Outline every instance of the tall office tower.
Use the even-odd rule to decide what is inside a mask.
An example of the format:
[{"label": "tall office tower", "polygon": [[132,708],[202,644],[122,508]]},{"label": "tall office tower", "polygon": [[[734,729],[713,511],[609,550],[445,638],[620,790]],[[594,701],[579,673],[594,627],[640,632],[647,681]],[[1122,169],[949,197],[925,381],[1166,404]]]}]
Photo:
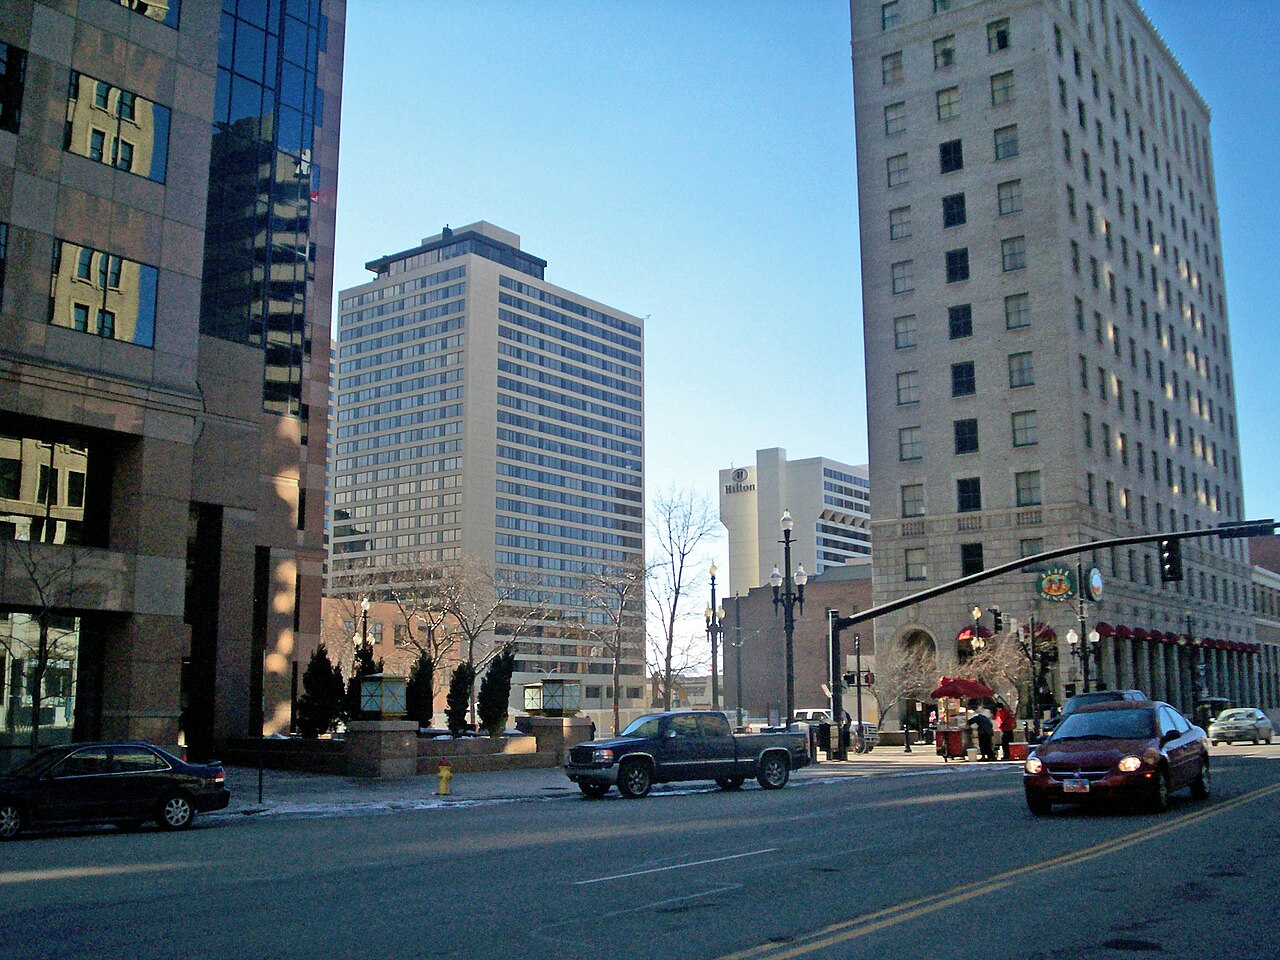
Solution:
[{"label": "tall office tower", "polygon": [[[582,575],[643,557],[643,321],[544,281],[546,262],[521,250],[518,235],[480,221],[426,238],[419,246],[368,262],[375,279],[341,292],[337,349],[332,528],[328,590],[333,596],[362,589],[361,572],[368,567],[405,573],[469,557],[511,584],[537,576],[537,591],[558,610],[518,645],[516,685],[547,674],[583,680],[587,708],[602,708],[611,694],[611,659],[563,622],[591,614],[582,599]],[[643,629],[637,624],[636,640],[625,652],[621,702],[640,707],[644,699]],[[497,636],[511,635],[512,624],[499,622]]]},{"label": "tall office tower", "polygon": [[[1243,516],[1230,346],[1207,107],[1138,5],[1130,0],[1003,2],[890,0],[852,3],[853,44],[876,599],[883,602],[1045,549],[1142,532],[1198,529]],[[1184,611],[1192,609],[1196,636],[1239,642],[1250,639],[1247,552],[1240,541],[1213,538],[1184,544],[1185,580],[1163,586],[1154,545],[1096,551],[1083,560],[1104,576],[1104,600],[1086,611],[1105,683],[1142,686],[1189,709],[1191,672],[1187,652],[1164,636],[1186,632]],[[1049,624],[1060,640],[1076,622],[1074,605],[1038,599],[1034,573],[1024,571],[881,618],[877,637],[936,643],[943,671],[970,653],[960,636],[974,605]],[[1058,692],[1079,672],[1059,645]]]},{"label": "tall office tower", "polygon": [[167,3],[85,0],[77,4],[13,0],[0,18],[0,598],[5,741],[25,742],[36,724],[42,740],[125,736],[172,744],[182,738],[197,756],[227,738],[287,729],[295,647],[319,632],[324,413],[345,0],[171,0]]},{"label": "tall office tower", "polygon": [[833,567],[870,560],[870,503],[867,465],[853,466],[818,457],[788,462],[785,449],[771,448],[757,451],[755,465],[719,470],[720,521],[728,531],[730,564],[724,594],[745,595],[749,589],[768,583],[773,567],[783,565],[780,519],[787,510],[794,520],[792,556],[793,570],[803,563],[807,573],[815,575]]}]

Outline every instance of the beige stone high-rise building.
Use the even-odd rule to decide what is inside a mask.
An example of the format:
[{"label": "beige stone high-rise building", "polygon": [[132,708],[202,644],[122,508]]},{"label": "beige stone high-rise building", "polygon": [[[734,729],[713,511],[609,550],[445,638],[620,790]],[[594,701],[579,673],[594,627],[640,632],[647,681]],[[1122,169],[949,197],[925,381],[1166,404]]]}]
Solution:
[{"label": "beige stone high-rise building", "polygon": [[[852,19],[876,601],[882,602],[1029,554],[1084,541],[1164,530],[1199,529],[1244,516],[1228,318],[1207,106],[1138,5],[1130,0],[854,0]],[[1147,636],[1183,633],[1190,608],[1196,635],[1239,644],[1252,641],[1248,555],[1243,541],[1208,538],[1184,543],[1185,581],[1162,586],[1154,545],[1098,551],[1084,559],[1105,577],[1104,601],[1088,610],[1089,629],[1100,624],[1102,681],[1134,686],[1190,710],[1190,661],[1186,649]],[[1076,622],[1073,606],[1039,599],[1029,570],[898,612],[876,622],[878,642],[936,644],[943,673],[969,652],[959,637],[975,605],[1049,623],[1061,639]],[[1062,643],[1052,677],[1058,695],[1079,676]]]},{"label": "beige stone high-rise building", "polygon": [[[583,578],[642,560],[644,535],[643,320],[545,281],[545,261],[521,249],[519,235],[482,221],[426,237],[419,246],[369,261],[374,280],[342,291],[335,355],[329,594],[369,592],[382,596],[427,571],[465,559],[494,575],[512,593],[512,608],[485,635],[482,654],[497,640],[520,634],[512,705],[519,708],[520,685],[549,675],[581,681],[584,708],[599,711],[612,706],[612,661],[604,644],[585,635],[579,622],[591,626],[602,614],[583,600]],[[620,705],[640,709],[645,702],[643,609],[636,610],[623,651]],[[546,605],[550,614],[531,628],[520,627],[519,606]],[[376,589],[365,576],[369,567],[378,572]]]},{"label": "beige stone high-rise building", "polygon": [[233,737],[288,729],[297,649],[319,635],[326,390],[345,0],[258,3],[12,0],[0,20],[0,746],[25,745],[37,725],[41,741],[124,737],[186,743],[196,756]]}]

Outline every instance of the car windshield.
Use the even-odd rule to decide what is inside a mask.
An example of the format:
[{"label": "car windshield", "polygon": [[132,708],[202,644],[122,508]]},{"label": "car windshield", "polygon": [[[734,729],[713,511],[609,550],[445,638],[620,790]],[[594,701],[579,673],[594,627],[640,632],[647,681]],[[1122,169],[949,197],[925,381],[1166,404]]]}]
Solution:
[{"label": "car windshield", "polygon": [[55,761],[64,756],[67,751],[62,748],[47,748],[37,753],[18,766],[9,771],[10,775],[29,776],[41,772]]},{"label": "car windshield", "polygon": [[1253,720],[1253,710],[1243,709],[1231,709],[1224,712],[1217,718],[1219,722],[1224,721],[1234,721]]},{"label": "car windshield", "polygon": [[1073,714],[1065,719],[1052,736],[1051,742],[1073,739],[1110,739],[1143,740],[1152,738],[1154,730],[1153,713],[1150,709],[1125,709]]},{"label": "car windshield", "polygon": [[1064,706],[1062,712],[1062,716],[1070,716],[1083,707],[1099,703],[1115,701],[1122,699],[1118,694],[1105,694],[1103,695],[1080,695],[1070,698]]},{"label": "car windshield", "polygon": [[658,736],[661,717],[654,715],[640,717],[633,722],[622,732],[621,737],[638,738],[649,738]]}]

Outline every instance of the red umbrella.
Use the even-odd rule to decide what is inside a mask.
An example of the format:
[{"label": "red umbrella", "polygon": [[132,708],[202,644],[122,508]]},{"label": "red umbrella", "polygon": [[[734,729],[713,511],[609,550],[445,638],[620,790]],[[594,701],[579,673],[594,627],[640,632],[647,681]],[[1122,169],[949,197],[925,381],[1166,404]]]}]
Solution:
[{"label": "red umbrella", "polygon": [[995,691],[975,679],[965,678],[951,678],[943,677],[939,687],[932,692],[930,698],[934,700],[941,698],[974,699],[990,698],[995,696]]}]

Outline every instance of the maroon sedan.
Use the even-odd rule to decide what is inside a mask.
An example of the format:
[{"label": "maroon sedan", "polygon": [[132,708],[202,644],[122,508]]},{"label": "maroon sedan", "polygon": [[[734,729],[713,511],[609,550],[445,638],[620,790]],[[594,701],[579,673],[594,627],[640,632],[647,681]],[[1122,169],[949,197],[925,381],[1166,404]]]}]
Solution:
[{"label": "maroon sedan", "polygon": [[1204,730],[1191,724],[1167,702],[1121,701],[1090,705],[1067,717],[1048,740],[1038,746],[1024,764],[1024,787],[1028,809],[1037,816],[1049,813],[1055,803],[1083,803],[1100,800],[1138,801],[1161,811],[1168,809],[1170,792],[1188,786],[1195,799],[1207,799],[1211,786],[1207,735]]}]

